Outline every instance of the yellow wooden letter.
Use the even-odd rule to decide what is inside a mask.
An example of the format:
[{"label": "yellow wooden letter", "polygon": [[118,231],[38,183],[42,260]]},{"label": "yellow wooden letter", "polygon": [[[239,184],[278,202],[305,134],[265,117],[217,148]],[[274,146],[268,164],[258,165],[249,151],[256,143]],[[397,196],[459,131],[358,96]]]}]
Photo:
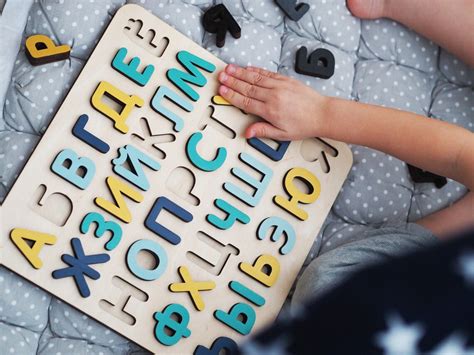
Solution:
[{"label": "yellow wooden letter", "polygon": [[126,223],[131,223],[132,217],[127,205],[123,196],[124,195],[136,202],[143,202],[143,196],[139,192],[135,190],[125,183],[112,176],[111,176],[106,179],[107,184],[115,202],[116,203],[111,203],[111,202],[102,198],[97,197],[94,201],[97,205],[109,213]]},{"label": "yellow wooden letter", "polygon": [[33,61],[32,64],[36,65],[64,59],[69,58],[70,48],[68,45],[64,45],[56,46],[52,39],[44,35],[36,34],[38,35],[33,35],[27,38],[25,42],[26,49],[29,59]]},{"label": "yellow wooden letter", "polygon": [[[128,95],[108,82],[101,81],[98,86],[93,95],[91,101],[94,108],[115,122],[114,127],[124,134],[128,132],[129,128],[125,123],[131,111],[135,106],[142,107],[144,102],[141,98],[135,95]],[[115,101],[122,106],[120,113],[102,101],[103,95],[105,95]]]},{"label": "yellow wooden letter", "polygon": [[[35,269],[40,269],[43,265],[43,261],[39,258],[39,254],[45,244],[50,245],[54,245],[58,239],[52,235],[24,229],[19,228],[15,228],[10,232],[10,236],[12,241],[19,250]],[[25,240],[33,241],[33,245],[31,247]]]},{"label": "yellow wooden letter", "polygon": [[[320,194],[321,188],[319,179],[309,171],[303,168],[294,168],[288,171],[284,179],[284,187],[286,191],[290,196],[289,200],[282,196],[274,196],[274,202],[281,207],[299,219],[305,221],[308,217],[308,213],[298,206],[298,203],[306,204],[310,204],[316,201]],[[295,178],[301,179],[308,186],[310,190],[309,194],[307,194],[298,189],[293,182]]]},{"label": "yellow wooden letter", "polygon": [[216,95],[212,97],[212,102],[216,105],[232,106],[231,105],[231,103],[230,103],[221,96],[220,95]]},{"label": "yellow wooden letter", "polygon": [[170,291],[175,292],[188,292],[192,300],[195,307],[198,311],[204,310],[205,306],[204,302],[200,294],[200,291],[209,291],[215,288],[216,286],[215,282],[211,281],[193,281],[190,274],[188,269],[184,266],[179,266],[178,271],[184,283],[173,283],[169,285]]},{"label": "yellow wooden letter", "polygon": [[239,266],[242,271],[250,276],[267,287],[271,287],[277,280],[279,275],[280,269],[280,265],[277,259],[271,255],[265,254],[261,254],[255,261],[253,265],[243,262],[240,263]]}]

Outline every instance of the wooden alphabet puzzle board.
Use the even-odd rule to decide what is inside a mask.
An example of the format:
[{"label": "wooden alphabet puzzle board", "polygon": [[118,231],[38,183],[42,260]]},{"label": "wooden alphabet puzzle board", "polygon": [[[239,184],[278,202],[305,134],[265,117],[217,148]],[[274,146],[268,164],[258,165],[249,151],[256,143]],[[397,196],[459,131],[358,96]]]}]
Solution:
[{"label": "wooden alphabet puzzle board", "polygon": [[334,141],[314,139],[290,143],[243,139],[244,128],[255,119],[217,97],[217,74],[226,67],[223,62],[139,6],[127,4],[117,12],[9,194],[0,210],[0,260],[3,265],[149,350],[158,353],[203,353],[204,348],[232,347],[244,337],[275,319],[351,166],[352,156],[347,145]]}]

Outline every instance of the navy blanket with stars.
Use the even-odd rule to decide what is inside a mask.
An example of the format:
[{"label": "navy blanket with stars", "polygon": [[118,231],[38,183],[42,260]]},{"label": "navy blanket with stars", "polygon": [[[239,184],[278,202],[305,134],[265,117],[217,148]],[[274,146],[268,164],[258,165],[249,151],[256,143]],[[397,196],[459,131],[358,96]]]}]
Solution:
[{"label": "navy blanket with stars", "polygon": [[343,285],[317,301],[301,307],[293,317],[286,317],[245,344],[241,350],[242,354],[393,354],[444,354],[448,355],[467,354],[474,354],[474,230],[470,230],[450,242],[440,244],[435,247],[362,271]]}]

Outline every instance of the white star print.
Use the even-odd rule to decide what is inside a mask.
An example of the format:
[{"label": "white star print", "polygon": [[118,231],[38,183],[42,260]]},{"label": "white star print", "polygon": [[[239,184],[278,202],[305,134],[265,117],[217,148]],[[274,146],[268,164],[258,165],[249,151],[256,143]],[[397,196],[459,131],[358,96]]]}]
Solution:
[{"label": "white star print", "polygon": [[458,270],[468,284],[473,285],[474,285],[474,252],[468,252],[470,253],[465,253],[459,257],[458,264]]},{"label": "white star print", "polygon": [[432,350],[431,355],[457,355],[455,354],[464,355],[474,355],[474,348],[470,348],[468,349],[464,347],[466,342],[466,338],[457,334],[453,334],[440,343],[437,347]]},{"label": "white star print", "polygon": [[394,314],[389,316],[387,321],[388,327],[387,331],[376,334],[376,344],[383,348],[385,355],[415,355],[418,353],[417,349],[417,345],[420,339],[422,338],[424,331],[423,327],[419,324],[415,324],[409,325],[404,323],[400,316]]}]

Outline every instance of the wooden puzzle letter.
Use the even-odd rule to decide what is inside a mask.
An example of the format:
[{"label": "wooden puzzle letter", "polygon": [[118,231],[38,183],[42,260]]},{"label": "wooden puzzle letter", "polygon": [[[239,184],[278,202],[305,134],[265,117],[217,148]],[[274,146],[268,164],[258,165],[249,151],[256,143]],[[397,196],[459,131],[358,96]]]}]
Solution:
[{"label": "wooden puzzle letter", "polygon": [[175,132],[180,132],[184,127],[184,123],[183,119],[172,111],[165,107],[161,102],[166,98],[187,112],[190,112],[194,109],[192,103],[187,100],[165,86],[160,86],[153,97],[151,103],[151,107],[158,113],[169,120],[174,123],[173,128]]},{"label": "wooden puzzle letter", "polygon": [[[14,228],[10,233],[10,237],[12,241],[18,249],[28,261],[35,269],[40,269],[43,265],[42,261],[39,256],[40,253],[44,245],[54,245],[58,239],[52,235],[30,230],[18,228]],[[32,241],[33,244],[27,242],[24,240]]]},{"label": "wooden puzzle letter", "polygon": [[206,72],[213,73],[216,69],[215,65],[187,51],[183,50],[176,55],[178,60],[187,71],[187,73],[174,68],[167,70],[167,76],[170,81],[193,101],[198,101],[200,96],[189,84],[190,83],[199,87],[205,87],[207,80],[198,68],[205,70]]},{"label": "wooden puzzle letter", "polygon": [[239,295],[243,297],[254,304],[260,307],[264,305],[265,304],[265,300],[263,297],[251,290],[249,288],[237,281],[231,281],[229,284],[229,288]]},{"label": "wooden puzzle letter", "polygon": [[221,106],[232,106],[232,104],[230,103],[221,96],[220,95],[216,95],[212,97],[211,102],[216,105]]},{"label": "wooden puzzle letter", "polygon": [[252,307],[244,303],[237,303],[232,306],[228,314],[221,310],[216,310],[214,313],[215,318],[236,331],[243,335],[249,334],[253,327],[255,323],[256,319],[256,314]]},{"label": "wooden puzzle letter", "polygon": [[97,226],[94,232],[94,236],[98,238],[102,237],[106,232],[110,232],[111,235],[108,242],[104,245],[106,250],[111,251],[117,247],[121,240],[122,236],[122,229],[119,224],[113,221],[106,221],[101,214],[95,212],[91,212],[86,215],[83,219],[80,226],[80,230],[82,234],[86,234],[89,230],[92,223],[96,223]]},{"label": "wooden puzzle letter", "polygon": [[[141,239],[133,243],[128,250],[126,258],[127,266],[132,274],[141,279],[147,281],[152,281],[161,277],[166,270],[168,261],[166,250],[161,247],[158,243],[150,240]],[[137,261],[138,255],[141,251],[147,251],[152,254],[155,260],[155,266],[151,269],[147,269],[141,266]]]},{"label": "wooden puzzle letter", "polygon": [[211,172],[216,170],[220,168],[224,163],[227,157],[227,151],[224,147],[219,147],[215,156],[214,160],[207,160],[201,157],[197,150],[197,146],[203,137],[203,134],[200,132],[194,132],[190,137],[187,142],[186,147],[186,153],[190,161],[193,165],[199,169],[207,172]]},{"label": "wooden puzzle letter", "polygon": [[[128,95],[108,82],[101,81],[95,91],[91,99],[91,104],[95,109],[103,114],[114,122],[114,127],[123,134],[127,133],[129,129],[125,122],[130,114],[132,109],[136,107],[143,107],[144,102],[141,98],[135,95]],[[102,101],[103,95],[106,95],[117,103],[121,105],[121,111],[119,112]]]},{"label": "wooden puzzle letter", "polygon": [[[142,164],[155,171],[160,170],[160,164],[146,154],[137,149],[132,145],[127,145],[124,147],[119,148],[119,157],[112,160],[113,168],[114,172],[145,192],[149,189],[150,185],[143,169]],[[126,169],[123,165],[127,162],[131,169]]]},{"label": "wooden puzzle letter", "polygon": [[118,276],[113,276],[112,283],[117,289],[110,293],[110,296],[115,300],[105,299],[100,299],[99,304],[100,308],[128,325],[133,325],[136,323],[136,319],[130,311],[136,309],[133,305],[129,305],[130,300],[134,299],[143,303],[147,302],[149,298],[148,294],[144,292],[134,285]]},{"label": "wooden puzzle letter", "polygon": [[90,297],[90,291],[85,276],[87,276],[94,280],[98,280],[100,277],[100,273],[89,266],[93,264],[99,264],[108,262],[111,257],[107,254],[103,254],[85,255],[81,242],[79,238],[72,238],[71,243],[74,255],[63,254],[61,258],[69,267],[53,271],[52,275],[54,279],[60,279],[68,277],[73,277],[80,294],[84,298]]},{"label": "wooden puzzle letter", "polygon": [[254,178],[240,168],[234,168],[230,170],[232,174],[250,186],[255,190],[251,195],[245,192],[234,184],[226,182],[224,185],[224,189],[251,207],[257,206],[264,194],[273,176],[273,171],[265,165],[247,153],[238,154],[241,161],[242,161],[262,175],[262,178],[258,180]]},{"label": "wooden puzzle letter", "polygon": [[108,152],[110,148],[108,144],[95,136],[95,135],[84,129],[89,119],[88,115],[82,114],[78,119],[75,124],[72,130],[72,134],[93,148],[100,152],[104,154]]},{"label": "wooden puzzle letter", "polygon": [[232,227],[237,220],[243,224],[248,224],[250,221],[250,217],[246,214],[224,200],[220,199],[215,199],[214,203],[217,207],[227,215],[225,219],[222,219],[213,214],[209,214],[205,217],[209,223],[222,230],[226,230]]},{"label": "wooden puzzle letter", "polygon": [[133,189],[128,185],[114,177],[110,175],[106,180],[107,185],[115,203],[111,203],[103,198],[98,197],[94,199],[95,204],[100,207],[104,210],[126,223],[131,223],[132,217],[127,205],[123,196],[124,195],[128,197],[132,200],[136,202],[143,202],[143,196],[137,191]]},{"label": "wooden puzzle letter", "polygon": [[178,267],[178,272],[183,282],[181,283],[173,283],[169,285],[169,290],[172,292],[188,292],[195,307],[199,311],[204,310],[205,306],[204,302],[201,296],[200,291],[208,291],[213,290],[216,286],[215,282],[211,281],[200,281],[198,282],[193,280],[187,267],[183,266]]},{"label": "wooden puzzle letter", "polygon": [[54,192],[48,191],[48,186],[42,184],[36,188],[36,189],[32,196],[30,203],[30,207],[34,212],[55,225],[60,227],[65,226],[73,211],[73,204],[71,199],[63,193],[58,191]]},{"label": "wooden puzzle letter", "polygon": [[279,275],[280,269],[280,265],[277,259],[271,255],[265,254],[261,254],[255,261],[253,265],[243,262],[240,263],[239,266],[242,271],[267,287],[271,287],[277,280]]},{"label": "wooden puzzle letter", "polygon": [[25,42],[26,50],[26,55],[28,59],[32,65],[40,65],[62,60],[69,58],[70,52],[70,46],[64,45],[56,46],[52,39],[44,35],[38,34],[31,36],[27,38]]},{"label": "wooden puzzle letter", "polygon": [[141,61],[139,57],[134,57],[130,60],[129,64],[125,64],[124,61],[128,52],[126,48],[122,47],[117,52],[112,62],[112,67],[124,75],[137,84],[143,87],[147,84],[151,77],[153,73],[155,68],[152,64],[146,66],[142,72],[138,72],[138,67]]},{"label": "wooden puzzle letter", "polygon": [[271,147],[267,144],[258,138],[251,138],[247,140],[248,144],[274,161],[280,161],[284,156],[290,144],[290,141],[274,141],[278,143],[278,147],[276,150]]},{"label": "wooden puzzle letter", "polygon": [[[319,179],[309,171],[303,168],[293,168],[286,173],[284,180],[284,188],[291,198],[288,200],[281,196],[274,196],[274,203],[290,213],[299,219],[305,221],[308,217],[307,212],[298,207],[298,203],[306,204],[310,204],[317,200],[320,194],[321,188]],[[309,193],[305,193],[298,189],[293,182],[296,178],[300,179],[306,184],[309,189]]]},{"label": "wooden puzzle letter", "polygon": [[176,234],[156,221],[158,217],[163,209],[167,211],[184,222],[188,223],[193,220],[193,215],[186,210],[167,198],[161,195],[155,202],[145,221],[145,226],[159,236],[166,240],[171,244],[176,245],[181,242],[181,238]]},{"label": "wooden puzzle letter", "polygon": [[289,222],[281,218],[276,216],[271,216],[262,221],[258,228],[257,233],[258,239],[263,240],[267,236],[268,231],[272,229],[271,234],[271,240],[275,242],[279,241],[282,236],[285,236],[286,240],[285,241],[280,249],[280,254],[285,255],[289,253],[293,248],[295,244],[296,240],[296,234],[294,229]]},{"label": "wooden puzzle letter", "polygon": [[70,183],[83,190],[87,188],[92,181],[96,170],[94,162],[88,158],[84,157],[79,157],[72,149],[65,149],[57,155],[51,166],[52,171]]},{"label": "wooden puzzle letter", "polygon": [[[188,338],[191,334],[191,332],[187,327],[190,319],[189,314],[186,308],[179,304],[170,304],[161,312],[157,312],[154,314],[154,318],[157,322],[154,333],[156,339],[162,344],[168,346],[172,346],[178,343],[182,337]],[[170,330],[168,332],[164,329]],[[176,317],[179,320],[175,320]]]},{"label": "wooden puzzle letter", "polygon": [[[212,250],[207,249],[206,251],[202,250],[200,254],[194,251],[188,251],[186,254],[187,258],[200,267],[211,274],[216,276],[220,275],[226,264],[231,255],[237,255],[241,252],[234,245],[230,244],[223,244],[218,241],[207,234],[203,232],[199,231],[197,234],[197,239],[201,240],[205,244],[209,246]],[[213,251],[219,252],[219,258],[214,262],[209,261],[209,256]],[[199,247],[199,245],[195,243],[195,247]],[[204,254],[206,257],[205,259]]]},{"label": "wooden puzzle letter", "polygon": [[199,345],[195,348],[194,355],[220,355],[223,353],[227,355],[232,355],[237,354],[238,350],[238,345],[234,340],[227,337],[220,337],[215,340],[210,348],[206,348],[205,346]]}]

